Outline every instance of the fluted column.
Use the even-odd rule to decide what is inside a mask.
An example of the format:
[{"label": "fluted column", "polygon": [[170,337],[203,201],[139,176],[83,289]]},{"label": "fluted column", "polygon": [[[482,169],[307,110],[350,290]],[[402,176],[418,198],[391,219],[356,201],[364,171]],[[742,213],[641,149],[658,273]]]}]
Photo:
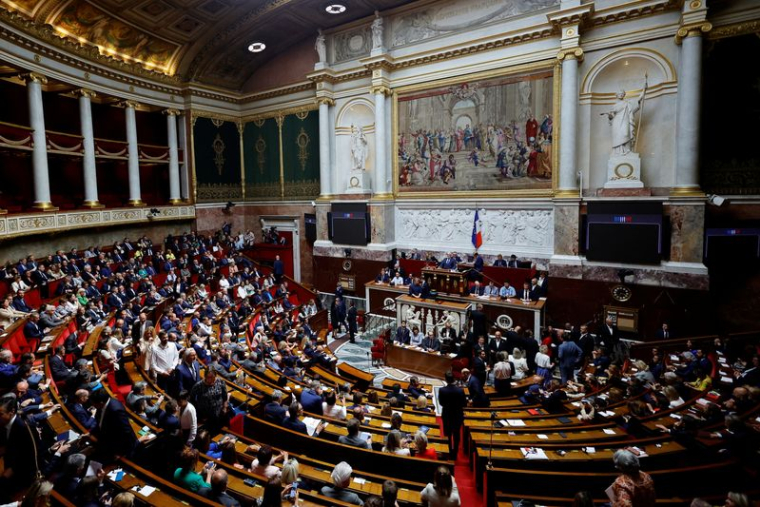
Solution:
[{"label": "fluted column", "polygon": [[325,97],[318,98],[319,108],[319,131],[320,137],[319,142],[320,164],[320,197],[327,197],[331,195],[331,175],[332,167],[330,153],[330,124],[329,117],[330,109],[334,104],[332,99]]},{"label": "fluted column", "polygon": [[579,48],[560,51],[558,57],[562,62],[561,95],[561,109],[560,113],[561,131],[559,161],[559,187],[557,197],[578,197],[579,193],[577,175],[577,120],[578,98],[578,63],[584,52]]},{"label": "fluted column", "polygon": [[142,206],[145,204],[141,198],[140,178],[139,157],[139,152],[137,134],[135,109],[138,104],[132,101],[127,101],[125,104],[126,126],[128,147],[128,168],[129,190],[129,204],[133,206]]},{"label": "fluted column", "polygon": [[179,163],[178,152],[177,119],[180,111],[173,109],[169,109],[164,111],[167,117],[167,134],[169,149],[169,196],[170,204],[181,204]]},{"label": "fluted column", "polygon": [[78,90],[81,132],[83,139],[84,206],[92,208],[97,208],[104,207],[99,203],[98,192],[93,124],[91,105],[91,98],[95,96],[94,92],[84,88]]},{"label": "fluted column", "polygon": [[375,166],[376,180],[374,183],[375,193],[380,195],[388,193],[388,166],[386,145],[387,147],[386,115],[385,111],[387,106],[386,99],[386,95],[390,92],[388,88],[384,86],[375,86],[372,91],[374,95],[375,105]]},{"label": "fluted column", "polygon": [[699,153],[701,102],[702,46],[702,35],[711,29],[711,25],[707,22],[696,26],[680,29],[675,41],[681,42],[681,68],[678,93],[678,102],[676,136],[676,170],[674,186],[670,194],[681,196],[702,195],[699,183]]},{"label": "fluted column", "polygon": [[32,155],[34,187],[35,195],[34,208],[42,210],[52,210],[56,209],[51,202],[46,135],[42,94],[42,84],[47,83],[47,77],[34,73],[30,73],[23,76],[27,83],[28,101],[30,124],[32,131],[33,151]]}]

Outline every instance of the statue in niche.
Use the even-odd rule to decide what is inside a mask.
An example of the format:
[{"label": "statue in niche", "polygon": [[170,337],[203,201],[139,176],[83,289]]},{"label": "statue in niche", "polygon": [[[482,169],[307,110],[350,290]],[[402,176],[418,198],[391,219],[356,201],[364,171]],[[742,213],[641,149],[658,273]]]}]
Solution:
[{"label": "statue in niche", "polygon": [[368,152],[368,145],[366,137],[363,131],[362,127],[356,127],[352,124],[351,129],[351,145],[352,167],[352,171],[364,171]]},{"label": "statue in niche", "polygon": [[326,62],[327,58],[326,53],[326,44],[325,37],[323,34],[321,29],[319,29],[315,44],[315,49],[318,54],[319,62],[322,63]]},{"label": "statue in niche", "polygon": [[372,39],[372,50],[377,50],[383,48],[383,21],[380,16],[379,11],[375,11],[375,18],[371,25]]},{"label": "statue in niche", "polygon": [[646,78],[644,87],[640,96],[634,100],[626,100],[626,92],[622,90],[616,94],[616,102],[611,110],[600,114],[608,117],[612,130],[612,156],[625,156],[633,151],[637,133],[635,125],[635,115],[640,109],[646,93],[647,87]]}]

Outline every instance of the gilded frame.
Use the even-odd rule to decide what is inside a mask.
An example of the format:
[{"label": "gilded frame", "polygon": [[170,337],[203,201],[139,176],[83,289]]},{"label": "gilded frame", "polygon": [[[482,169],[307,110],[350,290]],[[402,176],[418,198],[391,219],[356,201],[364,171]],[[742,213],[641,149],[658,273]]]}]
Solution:
[{"label": "gilded frame", "polygon": [[[512,197],[521,198],[552,198],[558,188],[559,160],[561,125],[560,111],[561,105],[561,66],[559,60],[553,59],[505,68],[474,73],[395,88],[392,94],[392,150],[393,197],[400,198],[429,199],[433,198],[458,199]],[[553,71],[552,96],[552,114],[554,121],[552,160],[552,177],[551,188],[547,189],[487,190],[429,191],[409,191],[399,192],[398,131],[399,127],[398,98],[399,94],[411,93],[469,82],[549,70]]]}]

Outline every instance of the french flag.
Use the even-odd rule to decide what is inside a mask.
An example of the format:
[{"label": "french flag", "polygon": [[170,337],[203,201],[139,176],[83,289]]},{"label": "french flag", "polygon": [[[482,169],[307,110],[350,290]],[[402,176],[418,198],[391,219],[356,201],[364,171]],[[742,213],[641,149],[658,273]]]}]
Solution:
[{"label": "french flag", "polygon": [[483,242],[482,237],[482,224],[479,218],[479,212],[480,211],[476,210],[473,227],[472,234],[472,243],[476,250],[480,248]]}]

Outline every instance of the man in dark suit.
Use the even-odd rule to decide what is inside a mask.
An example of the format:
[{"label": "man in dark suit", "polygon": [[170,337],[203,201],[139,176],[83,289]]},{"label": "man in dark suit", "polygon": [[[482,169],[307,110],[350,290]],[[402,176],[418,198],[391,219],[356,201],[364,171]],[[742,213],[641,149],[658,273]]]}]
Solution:
[{"label": "man in dark suit", "polygon": [[408,329],[406,321],[402,321],[400,327],[397,328],[395,337],[394,342],[401,344],[405,344],[405,345],[410,343],[411,334],[409,329]]},{"label": "man in dark suit", "polygon": [[154,326],[152,320],[147,319],[147,315],[143,312],[141,312],[132,327],[131,334],[134,343],[137,343],[143,336],[148,327]]},{"label": "man in dark suit", "polygon": [[493,266],[496,267],[507,267],[507,261],[502,258],[504,257],[500,254],[498,254],[497,258],[494,262]]},{"label": "man in dark suit", "polygon": [[494,334],[494,338],[489,342],[488,347],[490,359],[492,365],[496,360],[497,354],[500,352],[506,352],[509,354],[510,348],[509,350],[507,340],[502,338],[502,333],[498,329]]},{"label": "man in dark suit", "polygon": [[474,254],[473,268],[478,272],[482,272],[484,265],[484,261],[482,257],[476,251]]},{"label": "man in dark suit", "polygon": [[98,423],[98,427],[93,433],[97,436],[98,444],[99,461],[103,460],[110,462],[116,457],[125,456],[129,457],[135,452],[139,443],[151,439],[152,435],[145,435],[138,440],[130,423],[129,416],[121,402],[110,397],[105,389],[98,389],[91,394],[91,405],[97,409],[96,419]]},{"label": "man in dark suit", "polygon": [[176,392],[178,393],[184,390],[190,391],[195,384],[201,379],[200,374],[200,365],[197,360],[197,354],[194,348],[186,348],[183,355],[183,359],[178,366],[176,370],[177,374],[177,381]]},{"label": "man in dark suit", "polygon": [[79,389],[67,405],[67,407],[74,417],[85,427],[87,431],[92,431],[97,427],[98,423],[94,416],[93,417],[95,410],[86,408],[90,393],[85,389]]},{"label": "man in dark suit", "polygon": [[349,335],[351,343],[355,343],[355,335],[358,331],[357,320],[358,312],[353,301],[352,301],[349,306],[347,313],[347,319]]},{"label": "man in dark suit", "polygon": [[28,344],[33,352],[36,352],[45,335],[38,324],[40,318],[38,313],[33,312],[24,326],[23,331]]},{"label": "man in dark suit", "polygon": [[282,278],[284,275],[284,264],[279,255],[277,255],[273,264],[273,272],[275,279],[278,284],[281,283]]},{"label": "man in dark suit", "polygon": [[444,432],[448,440],[451,459],[456,457],[460,443],[461,429],[464,417],[464,408],[467,404],[467,400],[463,389],[455,385],[453,375],[451,371],[447,371],[445,374],[446,385],[439,390],[438,395],[438,400],[442,408],[442,417]]},{"label": "man in dark suit", "polygon": [[462,370],[462,376],[467,385],[469,396],[469,400],[472,407],[479,408],[485,408],[490,406],[490,402],[483,389],[482,384],[478,378],[474,375],[472,375],[469,369],[466,368]]},{"label": "man in dark suit", "polygon": [[64,361],[64,357],[66,352],[64,344],[55,348],[54,355],[49,358],[49,365],[53,379],[57,382],[65,382],[77,376],[77,373],[66,365]]},{"label": "man in dark suit", "polygon": [[590,357],[593,351],[594,347],[594,340],[588,331],[588,326],[584,325],[580,325],[580,335],[578,339],[578,344],[584,353],[584,357]]},{"label": "man in dark suit", "polygon": [[670,339],[673,338],[673,337],[669,329],[669,327],[668,323],[663,323],[661,327],[657,332],[656,335],[657,339],[664,340]]},{"label": "man in dark suit", "polygon": [[475,281],[473,285],[469,290],[470,295],[477,296],[482,296],[484,290],[479,281]]},{"label": "man in dark suit", "polygon": [[511,268],[519,268],[519,262],[517,259],[516,255],[512,254],[509,261],[508,260],[507,266]]},{"label": "man in dark suit", "polygon": [[479,336],[486,336],[487,332],[486,321],[486,316],[483,310],[483,305],[479,303],[476,307],[477,308],[470,313],[470,318],[472,322],[473,328],[473,332],[476,341]]},{"label": "man in dark suit", "polygon": [[597,345],[602,346],[611,351],[619,343],[618,328],[613,323],[612,319],[608,317],[605,319],[605,323],[601,326],[598,332],[598,340]]},{"label": "man in dark suit", "polygon": [[199,494],[204,497],[225,507],[240,507],[240,503],[226,492],[227,491],[228,475],[224,469],[216,469],[212,475],[210,481],[211,488],[203,488],[199,490]]},{"label": "man in dark suit", "polygon": [[39,289],[41,298],[44,300],[49,298],[49,288],[48,284],[50,279],[46,272],[45,265],[40,265],[37,270],[33,271],[31,274],[31,279]]},{"label": "man in dark suit", "polygon": [[521,300],[526,301],[538,301],[539,297],[538,293],[534,290],[532,290],[529,282],[524,282],[523,287],[519,292],[518,290],[518,296]]},{"label": "man in dark suit", "polygon": [[15,398],[9,396],[0,398],[0,442],[5,449],[4,460],[4,472],[0,481],[3,490],[0,495],[4,497],[29,486],[33,480],[38,467],[38,463],[41,444],[39,434],[36,429],[29,427],[22,417],[17,414],[17,402]]},{"label": "man in dark suit", "polygon": [[283,394],[280,390],[274,390],[271,395],[271,402],[267,403],[264,408],[264,415],[267,420],[276,424],[281,425],[287,413],[287,407],[282,406]]}]

